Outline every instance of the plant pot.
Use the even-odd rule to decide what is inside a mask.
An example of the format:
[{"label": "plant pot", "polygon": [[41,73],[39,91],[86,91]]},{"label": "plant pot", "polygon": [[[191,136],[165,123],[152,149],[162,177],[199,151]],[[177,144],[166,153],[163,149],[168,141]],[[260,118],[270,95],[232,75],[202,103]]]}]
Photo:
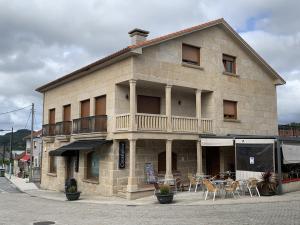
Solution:
[{"label": "plant pot", "polygon": [[78,200],[80,196],[81,192],[76,192],[74,193],[66,193],[66,198],[70,201]]},{"label": "plant pot", "polygon": [[173,199],[174,193],[164,194],[156,193],[156,196],[160,204],[167,204],[172,203]]},{"label": "plant pot", "polygon": [[275,192],[269,189],[267,185],[263,185],[263,186],[259,188],[260,195],[263,196],[272,196],[276,194]]}]

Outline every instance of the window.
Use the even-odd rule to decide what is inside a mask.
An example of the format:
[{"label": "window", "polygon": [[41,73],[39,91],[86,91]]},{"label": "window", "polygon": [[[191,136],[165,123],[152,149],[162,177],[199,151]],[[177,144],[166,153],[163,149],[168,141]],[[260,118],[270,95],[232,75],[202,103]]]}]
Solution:
[{"label": "window", "polygon": [[200,65],[200,48],[198,47],[193,46],[185,44],[183,44],[182,47],[182,62],[183,62],[196,65]]},{"label": "window", "polygon": [[68,105],[63,106],[63,121],[71,121],[71,106],[70,104]]},{"label": "window", "polygon": [[237,117],[237,102],[233,101],[224,100],[223,102],[224,114],[224,119],[235,119],[236,121]]},{"label": "window", "polygon": [[98,152],[93,151],[89,153],[88,153],[86,158],[87,160],[87,169],[86,178],[88,179],[97,180],[99,177],[99,157],[97,153]]},{"label": "window", "polygon": [[57,171],[57,158],[54,156],[49,156],[49,172],[52,173],[56,173]]},{"label": "window", "polygon": [[224,71],[230,73],[234,73],[235,75],[236,71],[236,59],[235,57],[223,54],[223,61]]}]

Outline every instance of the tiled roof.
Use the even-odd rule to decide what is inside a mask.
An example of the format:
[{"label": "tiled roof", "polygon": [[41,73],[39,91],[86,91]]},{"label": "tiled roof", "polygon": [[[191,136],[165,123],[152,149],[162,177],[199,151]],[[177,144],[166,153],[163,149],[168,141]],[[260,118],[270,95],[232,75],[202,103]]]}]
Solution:
[{"label": "tiled roof", "polygon": [[146,47],[160,43],[178,37],[200,30],[213,26],[220,24],[222,24],[233,33],[233,35],[237,37],[250,52],[255,55],[260,62],[271,71],[274,75],[278,79],[284,84],[285,82],[283,78],[271,67],[265,62],[265,60],[256,53],[254,49],[252,49],[228,23],[222,18],[214,20],[195,26],[175,32],[162,36],[152,39],[141,42],[135,45],[130,45],[123,49],[92,63],[75,71],[62,77],[55,80],[36,89],[36,91],[43,92],[54,87],[58,85],[65,80],[81,73],[89,70],[94,67],[124,54],[132,51],[136,49]]},{"label": "tiled roof", "polygon": [[[34,131],[33,134],[33,138],[40,136],[41,136],[42,132],[42,130],[37,130],[39,131]],[[31,135],[28,135],[23,138],[24,139],[30,139],[31,137]]]}]

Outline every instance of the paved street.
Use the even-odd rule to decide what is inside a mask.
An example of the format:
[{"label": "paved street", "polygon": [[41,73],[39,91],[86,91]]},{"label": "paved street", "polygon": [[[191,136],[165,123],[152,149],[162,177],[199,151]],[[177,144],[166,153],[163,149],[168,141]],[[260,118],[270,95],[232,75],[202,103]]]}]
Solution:
[{"label": "paved street", "polygon": [[17,193],[19,192],[15,186],[11,183],[4,177],[0,177],[0,194],[3,193]]},{"label": "paved street", "polygon": [[0,194],[0,213],[1,217],[0,221],[0,225],[31,225],[37,222],[48,221],[53,221],[57,225],[105,225],[124,224],[122,225],[161,224],[167,225],[182,224],[265,224],[281,224],[300,224],[300,201],[296,200],[262,203],[211,205],[198,205],[194,206],[172,205],[157,205],[159,204],[133,206],[127,205],[114,205],[73,202],[49,200],[36,197],[30,197],[30,195],[23,193],[19,193],[8,182],[1,178],[0,188],[7,191]]}]

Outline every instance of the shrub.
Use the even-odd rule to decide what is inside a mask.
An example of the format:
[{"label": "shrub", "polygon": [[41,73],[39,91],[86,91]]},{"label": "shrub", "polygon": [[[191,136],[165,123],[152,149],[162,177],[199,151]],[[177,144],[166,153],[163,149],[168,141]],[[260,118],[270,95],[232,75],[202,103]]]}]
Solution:
[{"label": "shrub", "polygon": [[160,188],[160,194],[165,195],[169,194],[170,192],[170,186],[168,185],[162,185]]},{"label": "shrub", "polygon": [[70,186],[67,190],[68,193],[76,193],[77,191],[77,187],[75,186]]}]

